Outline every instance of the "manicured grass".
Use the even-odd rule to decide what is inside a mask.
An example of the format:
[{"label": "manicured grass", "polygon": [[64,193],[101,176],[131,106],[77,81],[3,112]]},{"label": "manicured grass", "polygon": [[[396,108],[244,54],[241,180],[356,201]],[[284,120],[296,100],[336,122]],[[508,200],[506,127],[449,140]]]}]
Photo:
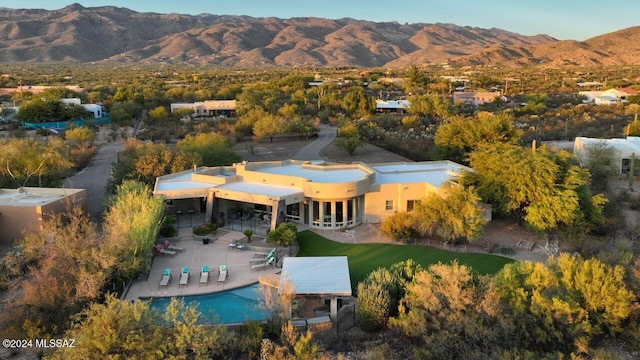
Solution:
[{"label": "manicured grass", "polygon": [[347,244],[332,241],[310,231],[303,231],[298,234],[298,240],[300,248],[298,256],[302,257],[317,256],[348,256],[352,286],[355,290],[359,281],[360,282],[372,271],[382,267],[387,268],[394,264],[408,259],[412,259],[426,268],[430,265],[440,262],[447,264],[457,259],[458,263],[468,265],[479,274],[494,274],[504,267],[504,265],[515,261],[504,257],[486,254],[464,253],[453,252],[431,247],[411,245],[377,244]]}]

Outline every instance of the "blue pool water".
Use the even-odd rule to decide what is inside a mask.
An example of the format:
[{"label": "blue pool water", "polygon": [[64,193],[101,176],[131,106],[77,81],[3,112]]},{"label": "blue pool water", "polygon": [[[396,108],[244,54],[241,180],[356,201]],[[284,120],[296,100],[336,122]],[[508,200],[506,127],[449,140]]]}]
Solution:
[{"label": "blue pool water", "polygon": [[[194,306],[200,314],[199,323],[204,324],[219,324],[242,323],[248,320],[264,320],[268,317],[268,313],[265,308],[260,307],[261,296],[258,290],[260,284],[254,284],[246,287],[210,294],[185,296],[176,298],[183,300],[186,306]],[[171,302],[172,297],[160,297],[156,298],[151,298],[151,303],[150,307],[164,313],[167,306]]]}]

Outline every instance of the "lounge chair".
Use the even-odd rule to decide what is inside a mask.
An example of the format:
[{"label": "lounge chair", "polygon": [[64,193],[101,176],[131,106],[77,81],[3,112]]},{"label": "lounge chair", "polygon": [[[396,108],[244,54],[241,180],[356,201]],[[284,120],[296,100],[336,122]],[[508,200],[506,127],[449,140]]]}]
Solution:
[{"label": "lounge chair", "polygon": [[220,282],[226,282],[226,278],[228,273],[228,269],[227,269],[226,265],[221,265],[220,267],[218,279],[217,281]]},{"label": "lounge chair", "polygon": [[169,282],[170,283],[172,276],[169,268],[165,268],[160,282],[160,286],[168,286]]},{"label": "lounge chair", "polygon": [[254,258],[262,258],[267,259],[268,257],[275,256],[277,248],[273,248],[271,251],[267,252],[258,252],[254,254]]},{"label": "lounge chair", "polygon": [[184,248],[176,246],[167,240],[165,240],[164,243],[164,247],[165,249],[170,251],[181,252],[185,250]]},{"label": "lounge chair", "polygon": [[273,266],[275,263],[275,257],[271,257],[265,262],[257,264],[251,265],[251,270],[258,270],[263,269],[269,266]]},{"label": "lounge chair", "polygon": [[189,280],[190,275],[188,267],[183,267],[181,274],[180,279],[179,285],[187,285]]},{"label": "lounge chair", "polygon": [[275,259],[275,256],[271,255],[267,256],[269,257],[260,258],[256,258],[250,259],[250,265],[259,264],[261,264],[267,262],[272,259]]},{"label": "lounge chair", "polygon": [[172,256],[176,254],[176,252],[174,251],[168,250],[162,247],[162,245],[158,244],[156,246],[157,251],[162,254],[165,255],[170,255]]},{"label": "lounge chair", "polygon": [[209,277],[209,271],[207,266],[202,266],[199,283],[208,283]]}]

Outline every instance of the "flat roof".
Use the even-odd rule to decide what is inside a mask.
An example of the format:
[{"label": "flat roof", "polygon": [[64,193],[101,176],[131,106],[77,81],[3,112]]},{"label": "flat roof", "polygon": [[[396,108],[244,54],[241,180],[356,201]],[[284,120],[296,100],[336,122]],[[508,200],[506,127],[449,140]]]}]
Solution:
[{"label": "flat roof", "polygon": [[254,171],[266,173],[301,177],[309,180],[313,182],[324,183],[335,183],[359,181],[365,179],[368,174],[363,170],[359,168],[326,168],[322,167],[318,168],[311,168],[302,166],[302,164],[287,164],[287,165],[258,168]]},{"label": "flat roof", "polygon": [[322,295],[351,296],[352,294],[348,260],[347,256],[330,256],[326,257],[284,257],[283,262],[279,287],[281,291],[286,288],[286,284],[289,283],[293,285],[293,293],[300,295]]},{"label": "flat roof", "polygon": [[452,173],[459,173],[464,169],[469,169],[461,165],[447,161],[437,162],[396,163],[384,164],[374,164],[369,166],[376,172],[375,183],[380,184],[400,183],[401,184],[427,182],[433,185],[438,186],[452,178]]},{"label": "flat roof", "polygon": [[[199,174],[189,170],[179,173],[162,176],[160,177],[156,187],[155,192],[172,191],[188,189],[209,189],[217,186],[215,183],[198,181],[192,179],[194,174]],[[219,175],[207,175],[213,177]],[[223,177],[227,175],[222,175]]]},{"label": "flat roof", "polygon": [[626,138],[620,138],[602,139],[598,138],[576,137],[575,141],[582,142],[584,146],[592,146],[601,143],[612,148],[616,150],[622,151],[626,151],[637,152],[640,154],[640,137],[632,137],[630,136]]},{"label": "flat roof", "polygon": [[78,189],[59,188],[51,189],[51,188],[39,190],[32,188],[21,188],[19,189],[0,189],[0,206],[34,206],[47,204],[77,193],[82,190]]}]

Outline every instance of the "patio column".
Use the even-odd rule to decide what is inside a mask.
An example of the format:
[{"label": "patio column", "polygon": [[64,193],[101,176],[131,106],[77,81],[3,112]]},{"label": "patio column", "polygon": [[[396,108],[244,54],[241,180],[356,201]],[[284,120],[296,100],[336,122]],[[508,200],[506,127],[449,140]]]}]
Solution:
[{"label": "patio column", "polygon": [[206,207],[205,224],[210,224],[212,219],[214,203],[215,199],[215,194],[213,190],[209,190],[206,199]]},{"label": "patio column", "polygon": [[335,296],[330,299],[330,317],[332,321],[337,321],[338,314],[338,310],[337,305],[338,305],[337,296],[336,298]]}]

